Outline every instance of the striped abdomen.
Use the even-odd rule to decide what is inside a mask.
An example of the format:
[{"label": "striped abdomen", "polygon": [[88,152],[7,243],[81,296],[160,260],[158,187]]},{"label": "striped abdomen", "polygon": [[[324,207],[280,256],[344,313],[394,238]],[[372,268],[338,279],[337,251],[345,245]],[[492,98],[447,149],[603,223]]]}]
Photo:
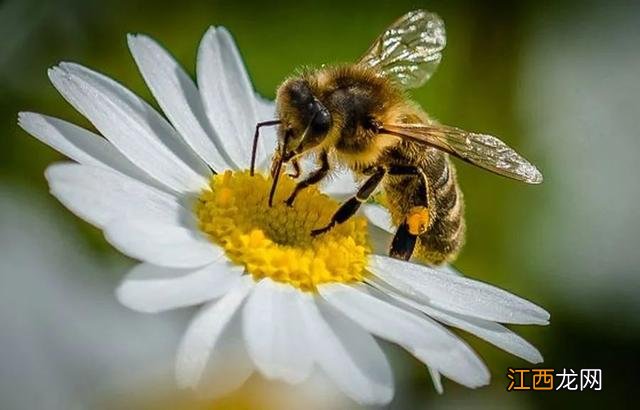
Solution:
[{"label": "striped abdomen", "polygon": [[426,171],[429,186],[430,198],[430,211],[431,223],[427,232],[420,236],[415,253],[416,257],[432,264],[439,264],[454,260],[464,244],[465,234],[464,205],[463,195],[457,182],[455,169],[448,156],[435,150],[429,159]]},{"label": "striped abdomen", "polygon": [[418,206],[429,206],[430,225],[426,232],[419,237],[414,253],[415,258],[433,264],[439,264],[452,261],[456,257],[464,242],[465,227],[464,218],[464,206],[463,197],[457,183],[455,169],[447,154],[409,142],[403,142],[400,146],[387,152],[385,162],[411,164],[420,168],[426,177],[428,189],[428,201],[425,193],[423,179],[417,176],[402,176],[388,177],[384,183],[387,205],[392,215],[393,221],[396,226],[400,225],[413,207]]}]

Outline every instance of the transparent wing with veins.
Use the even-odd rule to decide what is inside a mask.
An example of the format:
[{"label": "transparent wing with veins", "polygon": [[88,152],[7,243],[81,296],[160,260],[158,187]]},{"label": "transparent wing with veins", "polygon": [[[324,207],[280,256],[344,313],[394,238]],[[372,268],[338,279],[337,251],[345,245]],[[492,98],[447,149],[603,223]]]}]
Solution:
[{"label": "transparent wing with veins", "polygon": [[414,10],[404,15],[384,31],[376,40],[358,63],[375,69],[405,88],[416,88],[422,86],[431,76],[435,71],[442,57],[442,51],[446,44],[446,38],[443,20],[438,15],[422,10]]},{"label": "transparent wing with veins", "polygon": [[540,184],[543,180],[542,175],[538,169],[514,150],[499,139],[491,135],[469,132],[458,128],[437,124],[383,124],[380,132],[398,136],[404,138],[439,149],[472,164],[500,175],[532,184]]}]

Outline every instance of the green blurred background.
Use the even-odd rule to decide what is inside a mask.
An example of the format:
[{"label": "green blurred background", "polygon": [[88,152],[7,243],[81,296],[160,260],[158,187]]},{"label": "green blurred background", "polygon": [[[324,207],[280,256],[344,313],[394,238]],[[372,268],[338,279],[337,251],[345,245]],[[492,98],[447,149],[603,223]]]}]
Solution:
[{"label": "green blurred background", "polygon": [[[468,338],[488,363],[493,375],[491,386],[473,391],[446,381],[444,396],[436,395],[424,367],[397,348],[387,346],[395,365],[397,388],[393,409],[462,408],[631,407],[640,355],[640,274],[637,238],[640,231],[640,186],[636,164],[640,148],[640,4],[636,2],[596,2],[398,1],[377,3],[370,1],[191,1],[0,0],[0,198],[3,203],[2,246],[15,242],[6,225],[30,227],[25,241],[36,244],[32,256],[37,259],[49,242],[30,241],[29,235],[41,236],[38,226],[15,218],[36,218],[55,225],[55,233],[72,239],[62,253],[82,252],[94,262],[66,267],[59,274],[68,281],[98,281],[95,293],[105,306],[111,304],[111,290],[130,262],[107,245],[100,232],[67,212],[47,192],[43,171],[49,163],[63,158],[16,127],[17,111],[28,110],[54,115],[90,128],[89,123],[64,102],[47,80],[46,69],[63,60],[78,62],[116,78],[155,105],[126,47],[126,32],[148,33],[166,47],[193,74],[197,44],[208,25],[225,25],[235,37],[259,93],[273,99],[277,85],[298,66],[355,60],[390,22],[412,8],[426,8],[439,14],[446,22],[448,43],[441,66],[426,86],[412,93],[427,111],[444,123],[500,136],[542,169],[546,182],[540,186],[526,186],[460,164],[458,168],[467,203],[468,242],[456,266],[470,277],[484,280],[541,304],[551,312],[551,326],[516,329],[542,350],[547,368],[602,368],[602,392],[506,392],[506,367],[527,367],[526,363],[480,341]],[[258,394],[250,389],[230,401],[214,404],[199,402],[167,386],[160,392],[139,379],[140,389],[100,389],[94,383],[76,408],[164,408],[162,402],[180,408],[261,408],[241,395]],[[21,269],[2,262],[0,284],[51,313],[65,303],[65,297],[51,301],[37,298],[17,282]],[[12,396],[38,394],[9,387],[21,370],[5,366],[0,373],[0,409],[24,403]],[[163,320],[174,322],[179,333],[166,337],[174,344],[189,314],[179,313],[154,318],[154,326],[129,337],[156,344]],[[67,377],[73,393],[87,382],[54,371],[52,377]],[[110,306],[123,321],[139,314]],[[64,334],[65,319],[55,316],[49,319]],[[0,363],[15,353],[2,345]],[[17,312],[37,324],[41,316]],[[172,363],[171,349],[158,359]],[[0,306],[7,313],[15,306],[6,302]],[[99,312],[83,320],[102,320]],[[338,407],[357,407],[346,401]],[[124,330],[121,343],[129,343]],[[63,352],[74,357],[73,348]]]}]

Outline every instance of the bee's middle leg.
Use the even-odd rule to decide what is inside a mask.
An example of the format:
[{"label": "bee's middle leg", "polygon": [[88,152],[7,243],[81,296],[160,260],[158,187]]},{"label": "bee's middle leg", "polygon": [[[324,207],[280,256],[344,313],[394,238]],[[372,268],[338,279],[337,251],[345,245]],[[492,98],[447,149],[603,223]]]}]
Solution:
[{"label": "bee's middle leg", "polygon": [[386,168],[382,167],[376,167],[370,177],[363,184],[355,195],[341,205],[333,215],[331,220],[328,225],[322,228],[311,231],[311,236],[316,236],[326,232],[333,228],[336,224],[343,223],[356,213],[362,203],[368,200],[372,193],[373,193],[384,177],[386,173]]},{"label": "bee's middle leg", "polygon": [[300,192],[310,186],[316,184],[322,180],[327,174],[329,170],[328,154],[325,152],[321,152],[320,157],[321,166],[316,170],[310,174],[303,180],[298,182],[294,190],[289,197],[285,202],[287,206],[291,207],[294,203],[295,199]]}]

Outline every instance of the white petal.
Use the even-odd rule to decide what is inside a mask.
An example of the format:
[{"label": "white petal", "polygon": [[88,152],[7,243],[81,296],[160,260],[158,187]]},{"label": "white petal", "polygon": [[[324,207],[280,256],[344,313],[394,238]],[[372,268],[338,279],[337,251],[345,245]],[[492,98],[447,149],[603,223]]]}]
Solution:
[{"label": "white petal", "polygon": [[264,97],[257,93],[255,93],[256,104],[256,108],[258,117],[261,121],[268,120],[277,120],[276,111],[276,102]]},{"label": "white petal", "polygon": [[177,133],[152,107],[118,83],[98,73],[76,64],[63,63],[49,71],[51,81],[62,95],[80,112],[88,118],[101,133],[123,154],[152,177],[178,192],[196,192],[206,185],[209,171],[181,139]]},{"label": "white petal", "polygon": [[470,316],[503,323],[548,325],[549,313],[540,307],[528,301],[503,290],[481,282],[458,276],[442,273],[428,267],[381,256],[375,255],[370,258],[370,270],[378,277],[403,293],[420,302],[450,311]]},{"label": "white petal", "polygon": [[435,369],[431,367],[427,366],[428,370],[433,382],[435,390],[440,394],[442,394],[444,390],[443,391],[443,387],[440,373]]},{"label": "white petal", "polygon": [[215,344],[215,348],[204,369],[201,380],[196,389],[198,394],[204,398],[211,399],[226,395],[242,386],[247,379],[254,373],[255,367],[247,351],[243,338],[241,309],[237,309]]},{"label": "white petal", "polygon": [[509,329],[497,323],[476,318],[472,318],[457,314],[443,311],[436,313],[436,309],[427,307],[424,312],[431,315],[430,316],[444,323],[466,331],[477,336],[514,355],[535,364],[543,362],[543,358],[539,351],[527,341]]},{"label": "white petal", "polygon": [[279,379],[289,383],[300,383],[308,377],[312,369],[312,355],[308,350],[310,341],[307,336],[302,309],[307,308],[300,298],[306,297],[298,290],[288,285],[277,283],[269,279],[263,279],[256,286],[243,308],[243,334],[246,339],[248,351],[256,366],[266,378]]},{"label": "white petal", "polygon": [[[179,387],[196,387],[201,380],[206,366],[209,359],[217,361],[224,359],[216,349],[221,335],[240,306],[253,285],[252,278],[245,276],[238,282],[237,286],[233,288],[223,297],[219,300],[208,304],[201,308],[190,324],[179,346],[176,362],[176,377]],[[219,382],[227,383],[223,376]]]},{"label": "white petal", "polygon": [[393,376],[388,362],[384,354],[373,338],[355,323],[327,306],[319,299],[315,302],[309,298],[304,314],[311,341],[309,348],[315,356],[316,362],[344,393],[357,402],[363,405],[386,404],[390,402],[393,396]]},{"label": "white petal", "polygon": [[[220,44],[221,54],[226,73],[233,73],[236,75],[228,76],[230,94],[233,101],[241,101],[244,99],[250,99],[250,102],[239,106],[240,110],[235,110],[237,121],[249,131],[248,134],[241,136],[244,140],[252,142],[255,126],[260,116],[258,105],[250,78],[237,46],[232,36],[225,27],[218,27],[218,40]],[[267,153],[269,148],[265,143],[268,141],[261,139],[259,146],[262,152]]]},{"label": "white petal", "polygon": [[19,125],[25,130],[44,143],[50,146],[66,156],[81,164],[111,169],[151,185],[158,185],[152,178],[137,167],[105,139],[98,135],[68,122],[56,118],[29,112],[20,112],[19,117]]},{"label": "white petal", "polygon": [[339,200],[343,200],[354,195],[358,189],[358,185],[352,172],[348,170],[340,170],[326,179],[322,184],[321,190],[325,193]]},{"label": "white petal", "polygon": [[176,129],[196,153],[209,165],[219,173],[231,167],[226,162],[210,136],[213,132],[206,116],[199,93],[193,81],[184,70],[166,50],[152,39],[143,35],[128,35],[128,41],[129,47],[141,73],[158,103]]},{"label": "white petal", "polygon": [[[247,168],[250,162],[250,149],[257,119],[255,96],[243,63],[231,37],[225,29],[211,27],[204,35],[198,51],[197,66],[197,81],[206,112],[215,131],[221,137],[224,148],[236,166],[242,169]],[[259,150],[264,153],[264,147],[260,146]]]},{"label": "white petal", "polygon": [[532,363],[538,363],[542,362],[542,356],[536,348],[524,339],[504,326],[494,322],[450,312],[423,304],[418,303],[410,299],[388,292],[384,287],[378,286],[380,290],[404,304],[412,307],[445,324],[464,330],[485,340],[508,352],[524,359]]},{"label": "white petal", "polygon": [[176,197],[147,185],[110,169],[72,163],[58,163],[48,167],[45,173],[52,194],[74,213],[90,223],[99,227],[103,227],[109,222],[115,219],[130,219],[140,217],[157,222],[175,224],[184,224],[193,217],[191,212],[181,205]]},{"label": "white petal", "polygon": [[438,266],[433,268],[443,273],[463,277],[464,275],[454,267],[450,264],[445,264]]},{"label": "white petal", "polygon": [[136,311],[151,313],[200,304],[223,295],[238,282],[243,271],[241,267],[232,265],[228,262],[215,262],[200,268],[180,269],[162,267],[146,263],[136,265],[123,280],[116,291],[117,299],[124,305]]},{"label": "white petal", "polygon": [[369,237],[369,241],[371,245],[372,249],[372,253],[377,254],[388,254],[392,240],[392,236],[386,231],[378,227],[373,224],[369,223],[367,227]]},{"label": "white petal", "polygon": [[370,222],[380,228],[391,234],[395,234],[397,228],[393,224],[389,211],[384,207],[380,205],[374,204],[363,204],[363,212]]},{"label": "white petal", "polygon": [[335,283],[321,286],[318,291],[330,304],[375,335],[401,345],[419,359],[453,380],[468,387],[479,387],[488,383],[490,376],[486,367],[477,355],[460,339],[440,325],[426,317],[416,315],[380,299],[362,290],[342,284]]},{"label": "white petal", "polygon": [[107,240],[119,250],[130,257],[161,266],[180,268],[186,268],[202,266],[225,257],[222,249],[211,242],[198,231],[173,225],[163,224],[153,221],[139,218],[128,220],[119,220],[109,223],[105,228],[104,233]]}]

